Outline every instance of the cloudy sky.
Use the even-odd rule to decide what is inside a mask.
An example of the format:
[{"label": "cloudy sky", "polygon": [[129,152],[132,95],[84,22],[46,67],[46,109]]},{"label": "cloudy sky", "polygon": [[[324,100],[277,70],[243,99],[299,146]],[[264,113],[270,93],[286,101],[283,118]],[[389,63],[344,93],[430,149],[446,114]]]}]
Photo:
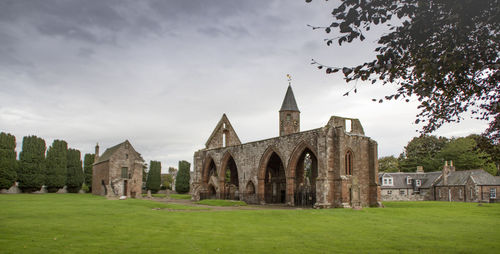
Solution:
[{"label": "cloudy sky", "polygon": [[[223,113],[227,114],[243,143],[278,136],[278,112],[287,88],[286,73],[293,76],[292,86],[301,112],[302,131],[325,126],[331,115],[360,118],[367,135],[379,142],[379,156],[398,155],[410,139],[417,135],[418,126],[413,123],[417,111],[415,102],[394,102],[378,104],[370,101],[392,92],[395,87],[358,83],[358,93],[346,97],[341,96],[352,87],[343,81],[341,75],[327,75],[310,64],[312,58],[327,65],[350,66],[372,58],[377,34],[384,33],[383,28],[373,30],[365,42],[341,46],[326,46],[324,39],[334,35],[312,30],[306,24],[322,25],[331,23],[331,9],[336,5],[335,1],[314,1],[308,4],[303,1],[268,0],[255,1],[217,0],[151,0],[147,1],[103,0],[80,1],[60,0],[0,0],[0,130],[16,136],[20,152],[23,135],[36,135],[44,138],[49,146],[54,139],[63,139],[83,153],[92,152],[97,141],[103,149],[128,139],[146,160],[161,160],[163,169],[176,165],[179,160],[192,161],[193,153],[202,148]],[[466,120],[459,124],[446,125],[435,134],[449,137],[482,132],[488,125],[484,122]]]}]

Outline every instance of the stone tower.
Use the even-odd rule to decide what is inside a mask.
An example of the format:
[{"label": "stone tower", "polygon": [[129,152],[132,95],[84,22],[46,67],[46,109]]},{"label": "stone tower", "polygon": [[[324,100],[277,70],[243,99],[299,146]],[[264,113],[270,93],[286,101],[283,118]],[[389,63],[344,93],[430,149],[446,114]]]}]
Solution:
[{"label": "stone tower", "polygon": [[300,132],[300,112],[297,106],[297,104],[292,90],[291,85],[289,85],[281,108],[279,112],[280,124],[280,131],[279,135],[282,136]]}]

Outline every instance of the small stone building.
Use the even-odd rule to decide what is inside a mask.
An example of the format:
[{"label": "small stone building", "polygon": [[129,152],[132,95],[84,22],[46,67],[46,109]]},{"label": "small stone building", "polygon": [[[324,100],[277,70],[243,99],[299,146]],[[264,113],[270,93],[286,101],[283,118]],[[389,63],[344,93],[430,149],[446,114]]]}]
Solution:
[{"label": "small stone building", "polygon": [[223,115],[205,144],[205,148],[194,153],[194,172],[192,176],[191,193],[195,200],[206,198],[239,199],[251,203],[271,204],[275,203],[296,206],[335,207],[378,206],[380,199],[380,191],[378,183],[378,168],[377,143],[365,135],[359,119],[332,116],[324,127],[300,132],[300,113],[291,87],[289,85],[279,113],[279,137],[242,144],[227,116]]},{"label": "small stone building", "polygon": [[481,169],[461,171],[455,171],[453,167],[449,167],[445,166],[443,169],[442,176],[438,180],[434,186],[434,200],[441,201],[451,201],[474,202],[500,202],[500,197],[496,194],[500,192],[500,181],[499,177],[496,177]]},{"label": "small stone building", "polygon": [[137,197],[141,197],[142,191],[142,181],[144,160],[141,156],[132,146],[128,140],[115,146],[109,148],[99,157],[99,146],[96,144],[95,157],[95,161],[93,165],[92,194],[113,197],[118,197],[125,196],[134,198]]},{"label": "small stone building", "polygon": [[441,175],[441,172],[433,172],[425,173],[423,171],[411,172],[379,173],[379,180],[381,184],[381,197],[383,201],[413,201],[432,200],[433,194],[433,185]]},{"label": "small stone building", "polygon": [[496,195],[500,190],[500,177],[493,176],[481,169],[473,170],[456,171],[451,161],[449,166],[447,161],[441,171],[424,173],[423,170],[412,173],[405,172],[387,173],[380,173],[379,178],[381,185],[381,197],[383,201],[416,201],[425,200],[448,201],[475,202],[500,202],[500,198]]}]

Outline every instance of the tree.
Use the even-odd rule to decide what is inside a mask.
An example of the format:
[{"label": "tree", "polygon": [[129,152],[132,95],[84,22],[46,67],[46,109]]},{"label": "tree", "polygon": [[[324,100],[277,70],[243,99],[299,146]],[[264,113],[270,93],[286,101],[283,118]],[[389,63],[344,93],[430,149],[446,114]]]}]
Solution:
[{"label": "tree", "polygon": [[66,142],[62,140],[54,140],[52,144],[47,151],[45,180],[45,184],[49,192],[57,192],[57,190],[64,187],[66,183],[67,171],[67,154],[68,148]]},{"label": "tree", "polygon": [[416,171],[416,166],[422,166],[426,172],[431,171],[436,171],[440,170],[443,164],[443,160],[436,155],[441,151],[441,150],[448,142],[448,138],[424,135],[422,136],[413,138],[404,149],[404,153],[399,157],[399,166],[401,171],[406,172],[412,172]]},{"label": "tree", "polygon": [[379,164],[379,171],[382,172],[396,172],[399,170],[399,166],[398,159],[393,156],[387,156],[379,158],[378,162]]},{"label": "tree", "polygon": [[[325,27],[313,27],[313,29],[324,29],[327,34],[336,29],[340,36],[326,40],[329,46],[336,40],[340,46],[345,42],[350,43],[357,39],[363,41],[368,30],[373,26],[387,24],[389,31],[377,39],[380,46],[375,49],[376,59],[351,67],[329,67],[312,60],[321,69],[326,69],[326,73],[334,73],[342,70],[347,82],[355,80],[397,84],[399,89],[393,94],[386,96],[385,100],[402,100],[409,101],[409,97],[414,96],[418,99],[420,112],[416,117],[416,123],[424,122],[422,133],[430,133],[446,123],[460,121],[464,112],[471,112],[474,118],[485,120],[491,122],[485,133],[498,144],[500,137],[500,67],[498,53],[500,49],[500,5],[499,0],[484,0],[480,1],[468,0],[449,1],[445,0],[383,0],[375,1],[341,0],[341,4],[332,11],[334,22]],[[357,91],[356,85],[352,90]]]},{"label": "tree", "polygon": [[165,175],[162,180],[162,186],[166,189],[172,190],[170,189],[172,189],[173,177],[170,173],[169,174],[165,174]]},{"label": "tree", "polygon": [[480,135],[474,134],[473,134],[468,136],[468,137],[473,138],[476,142],[477,145],[476,150],[478,150],[482,151],[486,153],[490,156],[490,158],[489,162],[491,162],[495,164],[497,168],[497,175],[500,175],[500,145],[496,144],[494,144],[492,140]]},{"label": "tree", "polygon": [[92,188],[92,175],[93,165],[95,158],[95,154],[85,154],[84,159],[84,175],[85,181],[84,181],[86,185],[89,189],[90,192]]},{"label": "tree", "polygon": [[453,161],[456,170],[483,169],[493,175],[495,175],[497,172],[496,166],[491,162],[491,158],[487,153],[477,149],[477,145],[475,140],[470,137],[463,137],[461,138],[453,139],[443,147],[443,148],[438,154],[442,161]]},{"label": "tree", "polygon": [[1,132],[0,135],[0,189],[8,189],[15,183],[17,175],[16,172],[17,160],[16,162],[17,154],[15,150],[16,144],[15,136],[7,133]]},{"label": "tree", "polygon": [[81,188],[82,184],[84,181],[84,176],[82,167],[81,154],[79,150],[74,149],[70,148],[67,153],[67,171],[66,184],[68,192],[77,193]]},{"label": "tree", "polygon": [[190,167],[190,163],[186,161],[179,161],[179,170],[176,177],[175,186],[175,190],[179,193],[185,193],[189,192],[190,186],[190,182],[189,184],[190,178],[190,171],[189,173]]},{"label": "tree", "polygon": [[18,176],[19,188],[25,192],[30,192],[40,190],[44,182],[45,164],[45,156],[46,146],[45,141],[41,138],[34,136],[25,136],[23,139],[22,150],[19,157],[20,160],[17,175]]},{"label": "tree", "polygon": [[151,192],[156,192],[160,190],[161,180],[161,162],[157,161],[150,161],[150,168],[148,174],[146,183],[146,187],[147,189],[153,191]]}]

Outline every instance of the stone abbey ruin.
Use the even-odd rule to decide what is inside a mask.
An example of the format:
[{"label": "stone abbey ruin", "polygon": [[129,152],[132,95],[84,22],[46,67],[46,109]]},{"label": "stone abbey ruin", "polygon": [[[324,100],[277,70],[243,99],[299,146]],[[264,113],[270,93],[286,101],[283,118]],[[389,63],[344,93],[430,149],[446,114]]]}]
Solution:
[{"label": "stone abbey ruin", "polygon": [[279,113],[279,137],[242,144],[226,115],[224,114],[205,144],[205,148],[194,153],[194,173],[192,177],[191,192],[194,200],[209,198],[230,199],[237,199],[256,204],[286,204],[292,206],[332,207],[355,207],[378,206],[380,199],[380,188],[378,182],[378,169],[377,142],[366,136],[359,119],[332,116],[324,127],[300,132],[300,113],[291,86],[289,86]]}]

